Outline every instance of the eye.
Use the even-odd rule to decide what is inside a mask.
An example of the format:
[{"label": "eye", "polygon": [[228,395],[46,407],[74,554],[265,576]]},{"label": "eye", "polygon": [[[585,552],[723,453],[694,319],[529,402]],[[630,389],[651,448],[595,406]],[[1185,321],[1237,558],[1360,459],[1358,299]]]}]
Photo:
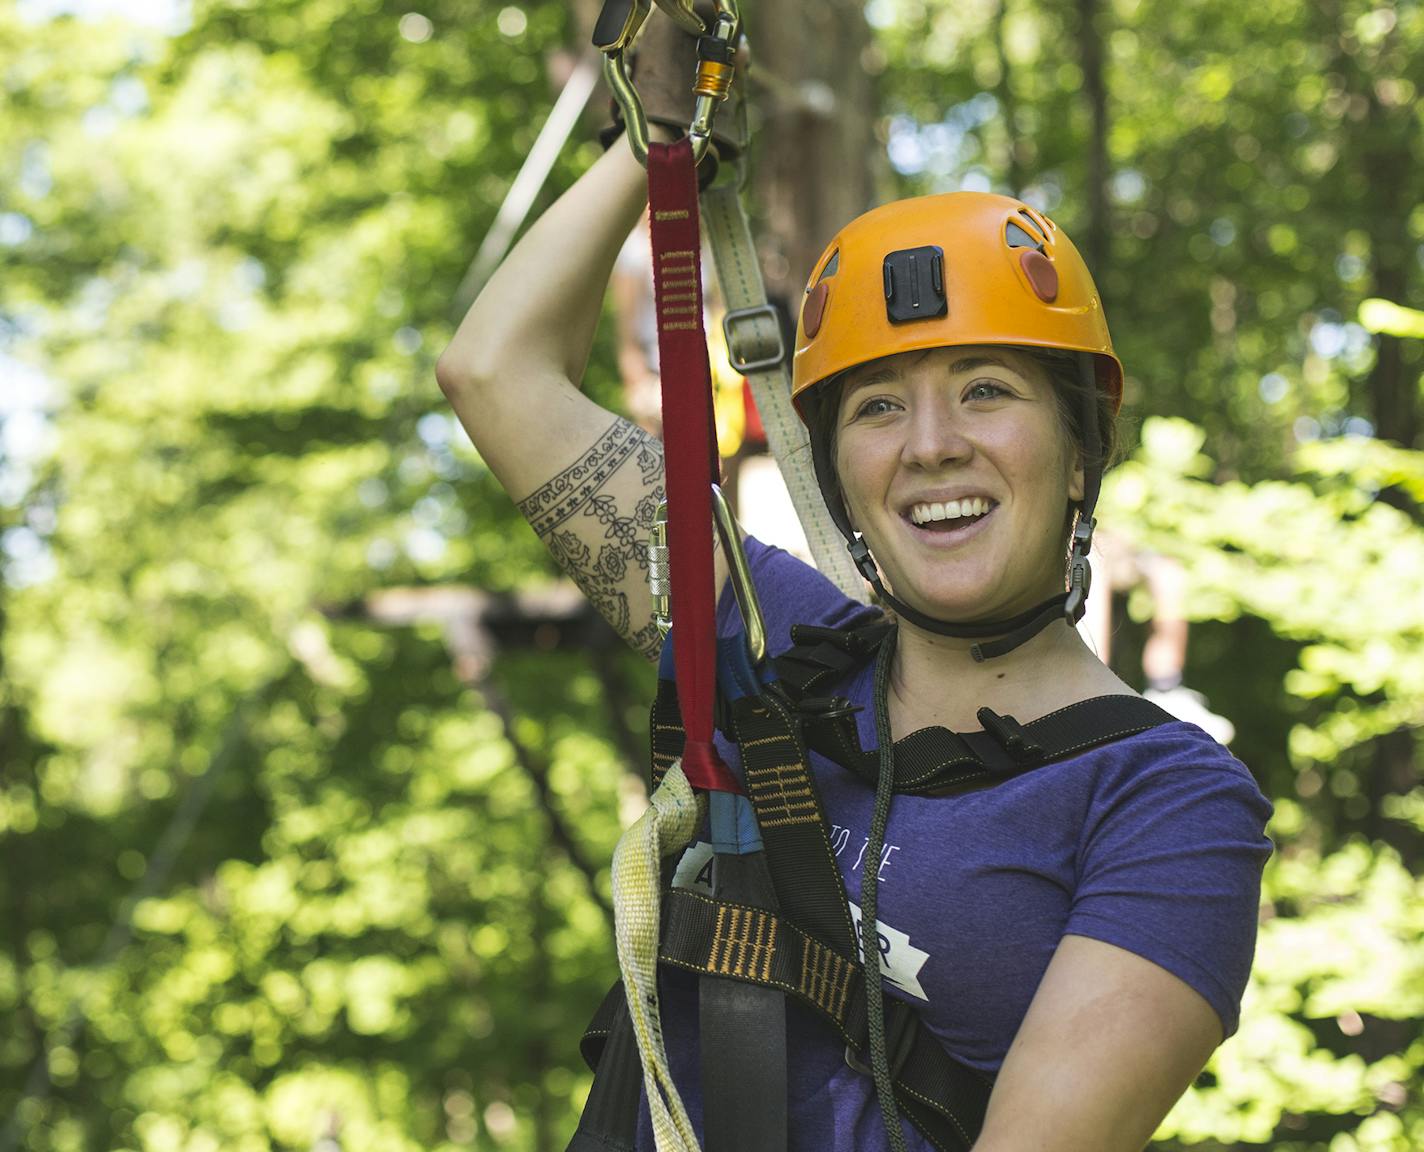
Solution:
[{"label": "eye", "polygon": [[998,382],[986,379],[977,381],[970,385],[965,394],[965,400],[988,400],[1010,395],[1009,389]]},{"label": "eye", "polygon": [[889,399],[882,397],[872,397],[860,404],[856,409],[852,418],[869,417],[882,415],[894,410],[895,404]]}]

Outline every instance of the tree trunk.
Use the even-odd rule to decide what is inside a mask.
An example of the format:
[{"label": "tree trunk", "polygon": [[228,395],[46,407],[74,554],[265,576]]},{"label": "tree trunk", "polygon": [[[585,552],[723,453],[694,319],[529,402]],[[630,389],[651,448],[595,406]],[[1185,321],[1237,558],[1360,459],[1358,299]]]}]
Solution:
[{"label": "tree trunk", "polygon": [[1006,22],[1008,11],[1008,0],[1000,0],[993,22],[993,35],[998,67],[998,80],[995,91],[1000,107],[1000,113],[1004,131],[1004,178],[1011,195],[1021,196],[1026,182],[1024,171],[1023,154],[1017,127],[1017,105],[1011,81],[1011,67],[1006,46]]},{"label": "tree trunk", "polygon": [[854,0],[817,0],[815,4],[786,0],[765,0],[746,9],[753,73],[770,74],[770,83],[752,85],[753,167],[752,213],[760,218],[759,245],[769,295],[796,305],[815,260],[838,228],[874,204],[876,158],[883,152],[874,131],[877,102],[875,84],[862,62],[871,40],[862,5]]},{"label": "tree trunk", "polygon": [[1083,75],[1083,91],[1089,105],[1090,125],[1086,180],[1087,226],[1082,253],[1095,280],[1102,285],[1110,256],[1110,218],[1108,194],[1109,165],[1107,93],[1103,62],[1102,34],[1098,24],[1099,0],[1078,0],[1078,16],[1079,60]]},{"label": "tree trunk", "polygon": [[[1369,218],[1374,295],[1401,304],[1410,305],[1409,265],[1413,263],[1413,246],[1405,241],[1419,178],[1407,129],[1388,122],[1390,111],[1371,98],[1366,133],[1368,141],[1363,159],[1370,186],[1378,198]],[[1377,358],[1367,383],[1372,418],[1376,436],[1408,448],[1417,447],[1420,431],[1417,374],[1408,370],[1403,357],[1403,341],[1400,337],[1382,334],[1378,337]]]}]

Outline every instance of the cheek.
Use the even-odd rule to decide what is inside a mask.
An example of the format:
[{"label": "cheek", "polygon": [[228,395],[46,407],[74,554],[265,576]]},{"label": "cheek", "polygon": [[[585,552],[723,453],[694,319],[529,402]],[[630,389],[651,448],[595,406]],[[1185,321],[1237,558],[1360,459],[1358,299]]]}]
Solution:
[{"label": "cheek", "polygon": [[863,531],[869,518],[867,510],[875,504],[875,494],[872,490],[878,473],[876,460],[868,454],[874,448],[874,442],[857,436],[853,429],[838,438],[833,456],[841,498],[854,528],[858,531]]},{"label": "cheek", "polygon": [[837,480],[842,500],[854,521],[856,513],[855,496],[855,472],[849,466],[852,456],[846,451],[844,440],[838,437],[833,454]]}]

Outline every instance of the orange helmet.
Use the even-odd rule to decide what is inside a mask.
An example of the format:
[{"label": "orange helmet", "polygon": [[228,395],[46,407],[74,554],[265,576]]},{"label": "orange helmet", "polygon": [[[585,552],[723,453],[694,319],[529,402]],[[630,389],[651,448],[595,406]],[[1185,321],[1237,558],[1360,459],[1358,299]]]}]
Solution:
[{"label": "orange helmet", "polygon": [[794,354],[792,396],[799,409],[806,391],[863,362],[898,353],[955,345],[1018,345],[1092,353],[1099,387],[1121,403],[1122,367],[1114,354],[1099,295],[1084,262],[1069,238],[1046,216],[1014,198],[987,193],[956,192],[897,201],[863,214],[841,230],[815,264],[800,313]]},{"label": "orange helmet", "polygon": [[[1069,594],[1062,608],[1044,605],[1020,619],[970,626],[929,619],[885,593],[866,543],[854,532],[842,503],[824,430],[833,396],[815,391],[850,368],[885,356],[945,346],[986,345],[1025,346],[1076,352],[1085,381],[1089,376],[1117,410],[1121,403],[1123,372],[1113,350],[1101,301],[1088,269],[1074,245],[1045,215],[1016,199],[988,193],[958,192],[895,201],[858,217],[843,228],[815,264],[799,314],[792,374],[792,398],[811,431],[813,462],[829,508],[861,570],[891,606],[912,622],[951,635],[1009,635],[1002,641],[975,647],[976,659],[1004,653],[1023,642],[1057,614],[1075,621],[1081,616],[1089,577],[1087,565],[1100,472],[1090,467],[1085,477],[1085,495],[1074,530]],[[1090,458],[1096,455],[1099,433],[1096,404],[1086,404],[1083,414]]]}]

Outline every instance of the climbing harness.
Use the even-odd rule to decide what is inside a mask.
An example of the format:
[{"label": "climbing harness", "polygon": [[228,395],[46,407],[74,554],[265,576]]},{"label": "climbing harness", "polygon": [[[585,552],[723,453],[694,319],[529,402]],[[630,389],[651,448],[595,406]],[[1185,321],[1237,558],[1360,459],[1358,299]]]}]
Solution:
[{"label": "climbing harness", "polygon": [[[892,793],[946,798],[993,785],[1171,720],[1162,709],[1136,696],[1107,696],[1072,705],[1027,724],[984,708],[977,715],[985,730],[961,734],[934,727],[891,742],[883,709],[895,626],[880,619],[846,630],[796,625],[791,650],[756,667],[740,633],[718,644],[718,726],[741,750],[741,779],[756,819],[720,841],[713,811],[713,894],[671,884],[671,868],[663,867],[657,961],[702,976],[701,986],[742,985],[796,1000],[814,1011],[845,1048],[849,1066],[886,1081],[879,1089],[938,1150],[965,1152],[982,1123],[992,1081],[944,1051],[905,999],[880,993],[875,971],[879,947],[860,948],[809,757],[814,750],[860,778],[877,792],[872,839],[882,835]],[[580,1051],[597,1076],[570,1152],[633,1148],[642,1075],[624,987],[647,988],[646,955],[638,977],[613,986],[584,1036]],[[710,1053],[704,1014],[702,1048],[704,1123],[712,1150],[712,1126],[729,1115],[755,1130],[762,1106],[747,1094],[766,1073],[767,1058],[758,1053],[727,1066]],[[672,652],[675,630],[662,654],[658,692],[652,710],[651,781],[655,790],[684,787],[676,771],[684,743]],[[834,690],[872,659],[875,665],[878,748],[866,751],[860,744],[853,707]],[[767,867],[769,889],[730,891],[748,867],[749,844]],[[875,932],[875,869],[863,878],[861,936]]]}]

